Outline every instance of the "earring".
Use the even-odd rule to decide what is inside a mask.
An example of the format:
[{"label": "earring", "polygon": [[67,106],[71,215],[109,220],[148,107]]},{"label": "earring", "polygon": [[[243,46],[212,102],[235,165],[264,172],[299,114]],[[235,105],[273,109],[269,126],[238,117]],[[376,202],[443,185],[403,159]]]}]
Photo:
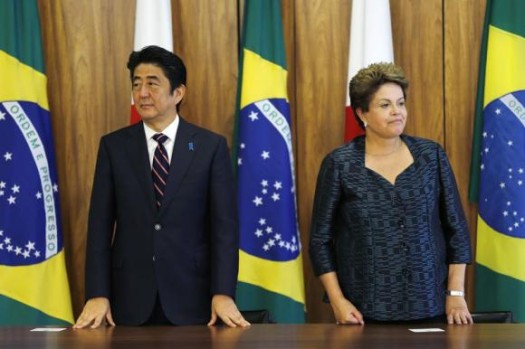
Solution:
[{"label": "earring", "polygon": [[367,122],[365,121],[363,121],[364,127],[365,129],[367,126]]}]

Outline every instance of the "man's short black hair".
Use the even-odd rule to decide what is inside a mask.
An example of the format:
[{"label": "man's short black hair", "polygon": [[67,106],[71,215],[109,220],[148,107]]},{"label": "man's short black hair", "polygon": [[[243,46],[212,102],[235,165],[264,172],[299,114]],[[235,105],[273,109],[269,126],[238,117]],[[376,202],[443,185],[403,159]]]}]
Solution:
[{"label": "man's short black hair", "polygon": [[174,90],[181,85],[186,85],[186,68],[181,58],[169,51],[161,47],[152,45],[144,47],[141,51],[134,51],[130,54],[127,66],[130,72],[131,81],[133,82],[135,68],[140,64],[144,63],[148,64],[152,64],[161,68],[164,74],[170,82],[170,91],[172,94]]}]

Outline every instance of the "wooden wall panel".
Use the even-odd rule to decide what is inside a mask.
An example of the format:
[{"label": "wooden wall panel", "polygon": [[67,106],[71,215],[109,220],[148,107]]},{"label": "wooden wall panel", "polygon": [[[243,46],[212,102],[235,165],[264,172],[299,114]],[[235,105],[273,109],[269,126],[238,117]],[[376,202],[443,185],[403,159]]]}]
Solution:
[{"label": "wooden wall panel", "polygon": [[[463,204],[469,223],[472,239],[473,251],[475,246],[477,206],[468,202],[468,192],[471,152],[472,132],[474,118],[479,58],[486,0],[463,0],[461,1],[446,1],[444,11],[445,16],[444,30],[445,44],[444,69],[445,83],[444,87],[445,99],[444,103],[445,123],[444,127],[445,135],[445,147],[455,174]],[[472,310],[474,298],[474,269],[473,265],[467,268],[467,298]]]},{"label": "wooden wall panel", "polygon": [[130,82],[126,67],[127,58],[133,46],[133,29],[134,7],[126,0],[104,1],[81,1],[67,0],[47,1],[43,0],[39,2],[40,7],[50,106],[57,160],[63,226],[69,277],[75,311],[79,310],[83,303],[84,285],[84,264],[87,215],[98,142],[101,135],[125,125],[129,121]]},{"label": "wooden wall panel", "polygon": [[[75,310],[78,315],[83,303],[83,289],[86,224],[93,171],[100,136],[128,124],[130,95],[130,81],[125,65],[133,44],[135,1],[123,0],[95,0],[88,2],[70,0],[38,1],[40,5],[51,111],[58,166],[60,190],[68,268]],[[436,140],[445,146],[452,162],[472,229],[475,221],[475,208],[467,204],[468,169],[464,166],[470,162],[470,132],[477,74],[477,64],[485,0],[391,0],[391,8],[396,62],[404,68],[410,80],[408,104],[409,114],[407,133]],[[288,76],[296,164],[299,223],[302,236],[308,317],[309,322],[331,322],[333,318],[330,307],[321,302],[322,290],[319,281],[313,275],[307,253],[312,204],[317,174],[321,160],[329,151],[342,144],[351,0],[282,0],[283,22],[288,62]],[[187,119],[224,135],[231,142],[234,118],[238,68],[239,23],[243,0],[202,0],[196,1],[172,0],[174,49],[184,60],[188,69],[188,92],[180,113]],[[469,285],[473,276],[469,269]]]},{"label": "wooden wall panel", "polygon": [[334,320],[330,306],[322,303],[323,290],[319,281],[313,274],[308,254],[308,242],[312,207],[316,180],[321,161],[327,153],[343,143],[345,94],[346,94],[350,11],[350,1],[300,0],[296,0],[295,35],[296,57],[296,86],[295,97],[297,101],[295,131],[297,135],[296,161],[299,217],[302,236],[308,318],[309,322],[329,322]]},{"label": "wooden wall panel", "polygon": [[417,136],[432,139],[444,144],[443,116],[443,31],[442,0],[390,0],[393,32],[395,62],[403,68],[410,84],[407,92],[408,96],[407,100],[408,114],[406,133]]},{"label": "wooden wall panel", "polygon": [[181,115],[190,121],[219,133],[231,140],[233,129],[238,70],[238,31],[237,0],[209,1],[193,1],[177,0],[172,2],[172,15],[174,38],[174,52],[181,56],[186,65],[188,74],[187,93],[181,109]]}]

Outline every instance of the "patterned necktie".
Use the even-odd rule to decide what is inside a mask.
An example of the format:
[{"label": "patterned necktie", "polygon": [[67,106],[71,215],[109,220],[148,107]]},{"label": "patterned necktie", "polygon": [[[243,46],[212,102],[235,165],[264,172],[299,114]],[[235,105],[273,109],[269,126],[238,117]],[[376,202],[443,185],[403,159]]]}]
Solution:
[{"label": "patterned necktie", "polygon": [[168,176],[169,168],[169,164],[168,155],[166,150],[163,144],[168,138],[167,136],[161,133],[158,133],[153,136],[153,139],[158,143],[154,153],[152,168],[152,173],[154,188],[155,195],[156,197],[157,207],[160,207],[166,184]]}]

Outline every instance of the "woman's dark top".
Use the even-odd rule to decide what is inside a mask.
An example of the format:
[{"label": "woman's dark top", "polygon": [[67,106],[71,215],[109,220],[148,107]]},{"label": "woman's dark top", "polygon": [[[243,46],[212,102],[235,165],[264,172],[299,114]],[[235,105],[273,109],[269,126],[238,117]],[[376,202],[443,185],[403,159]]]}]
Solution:
[{"label": "woman's dark top", "polygon": [[315,274],[319,275],[335,271],[344,295],[361,311],[365,318],[388,321],[397,320],[413,320],[437,316],[445,313],[445,295],[448,273],[448,264],[471,263],[470,237],[453,173],[445,153],[441,146],[433,141],[403,135],[402,139],[413,156],[414,162],[397,177],[394,185],[372,170],[365,168],[365,138],[362,136],[330,153],[323,161],[318,177],[311,229],[309,251]]}]

